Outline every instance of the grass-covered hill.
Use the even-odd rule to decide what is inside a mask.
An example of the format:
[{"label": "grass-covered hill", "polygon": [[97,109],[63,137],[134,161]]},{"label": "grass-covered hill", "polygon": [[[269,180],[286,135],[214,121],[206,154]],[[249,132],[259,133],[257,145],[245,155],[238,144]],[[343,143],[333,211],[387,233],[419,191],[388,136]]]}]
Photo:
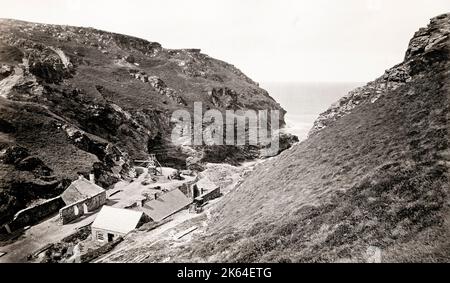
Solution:
[{"label": "grass-covered hill", "polygon": [[168,239],[138,252],[148,254],[146,261],[271,262],[400,262],[450,262],[450,199],[449,176],[450,154],[449,144],[450,52],[450,13],[433,18],[428,27],[420,29],[411,40],[404,62],[387,71],[382,77],[364,87],[352,92],[319,117],[308,139],[276,157],[257,166],[241,185],[225,196],[213,214],[204,233],[198,233],[191,242],[178,245]]},{"label": "grass-covered hill", "polygon": [[[100,184],[106,187],[129,174],[129,160],[146,158],[150,152],[157,153],[161,162],[168,166],[182,167],[191,152],[172,146],[169,136],[172,129],[170,118],[174,110],[185,109],[192,111],[194,102],[202,102],[205,109],[275,109],[284,111],[270,96],[253,81],[232,65],[212,58],[195,49],[171,50],[165,49],[158,43],[124,35],[87,28],[30,23],[21,21],[2,19],[0,23],[0,159],[0,223],[10,218],[12,214],[36,199],[52,197],[60,193],[77,174],[94,172]],[[252,157],[254,153],[245,148],[224,148],[214,151],[215,156],[201,155],[210,161],[237,161]]]}]

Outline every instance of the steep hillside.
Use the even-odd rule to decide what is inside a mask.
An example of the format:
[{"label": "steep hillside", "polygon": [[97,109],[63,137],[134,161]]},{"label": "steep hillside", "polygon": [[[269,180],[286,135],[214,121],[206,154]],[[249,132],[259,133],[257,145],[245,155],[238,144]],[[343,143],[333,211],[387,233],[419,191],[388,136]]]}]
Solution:
[{"label": "steep hillside", "polygon": [[130,173],[129,160],[147,158],[149,152],[157,153],[160,161],[169,166],[183,167],[186,163],[186,159],[191,153],[207,160],[236,162],[251,157],[255,157],[255,151],[248,148],[224,148],[215,151],[212,157],[200,148],[187,152],[172,145],[169,138],[172,127],[170,117],[174,110],[185,109],[192,111],[194,102],[202,102],[205,109],[275,109],[284,111],[263,89],[232,65],[212,58],[195,49],[173,50],[165,49],[158,43],[123,35],[86,28],[38,24],[12,20],[0,20],[0,159],[0,223],[35,199],[51,197],[60,193],[77,174],[94,172],[101,185],[107,187]]},{"label": "steep hillside", "polygon": [[[448,44],[449,38],[449,28],[445,21],[447,16],[445,15],[432,19],[430,25],[426,28],[421,28],[414,36],[411,40],[403,62],[386,71],[381,77],[376,80],[354,90],[331,106],[330,108],[319,116],[309,134],[312,135],[326,127],[333,124],[333,122],[348,114],[356,107],[361,104],[369,103],[373,103],[382,96],[389,94],[405,84],[420,76],[420,73],[423,71],[424,65],[432,64],[434,60],[439,59],[441,51]],[[426,58],[421,57],[417,58],[417,56],[426,52]]]},{"label": "steep hillside", "polygon": [[178,245],[168,241],[160,242],[141,252],[148,253],[147,261],[158,261],[303,262],[379,261],[390,262],[429,261],[450,261],[450,200],[449,179],[450,151],[449,146],[450,48],[450,13],[433,19],[428,27],[420,30],[412,39],[404,62],[390,70],[379,79],[351,93],[319,118],[309,138],[278,156],[261,164],[232,192],[228,194],[215,211],[204,234],[198,234],[190,243]]}]

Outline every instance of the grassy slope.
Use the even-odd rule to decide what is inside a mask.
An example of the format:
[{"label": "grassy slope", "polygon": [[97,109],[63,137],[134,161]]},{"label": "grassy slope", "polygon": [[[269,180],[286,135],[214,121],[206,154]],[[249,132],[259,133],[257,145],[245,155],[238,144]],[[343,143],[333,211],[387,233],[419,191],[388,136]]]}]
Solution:
[{"label": "grassy slope", "polygon": [[168,249],[170,243],[161,244],[151,251],[149,261],[156,260],[163,254],[175,261],[230,261],[235,262],[296,261],[365,261],[367,249],[372,245],[381,249],[383,261],[450,261],[450,226],[448,166],[450,152],[448,148],[448,86],[443,86],[444,78],[426,77],[372,104],[364,106],[337,122],[335,126],[327,129],[303,143],[258,167],[234,193],[229,194],[215,213],[216,219],[212,220],[207,234],[195,240],[191,245]]},{"label": "grassy slope", "polygon": [[449,136],[450,61],[448,43],[440,48],[412,60],[417,75],[410,81],[383,96],[373,103],[366,101],[338,120],[302,143],[257,167],[235,191],[227,195],[215,212],[206,234],[198,236],[189,244],[178,246],[170,241],[161,242],[144,252],[148,253],[150,262],[168,259],[172,261],[287,262],[311,262],[368,261],[374,247],[381,250],[382,260],[386,262],[430,261],[448,262],[450,258],[450,206],[448,166],[450,161]]},{"label": "grassy slope", "polygon": [[205,246],[194,252],[194,256],[213,256],[209,258],[231,261],[309,261],[364,260],[364,255],[369,245],[383,249],[383,259],[387,261],[432,260],[448,261],[450,256],[448,195],[449,191],[446,161],[448,157],[448,91],[442,84],[443,80],[430,84],[428,77],[370,105],[362,107],[340,121],[334,126],[256,170],[218,212],[218,218],[211,231],[221,227],[228,227],[230,233],[214,233],[206,242],[211,243],[218,239],[230,242],[223,245]]}]

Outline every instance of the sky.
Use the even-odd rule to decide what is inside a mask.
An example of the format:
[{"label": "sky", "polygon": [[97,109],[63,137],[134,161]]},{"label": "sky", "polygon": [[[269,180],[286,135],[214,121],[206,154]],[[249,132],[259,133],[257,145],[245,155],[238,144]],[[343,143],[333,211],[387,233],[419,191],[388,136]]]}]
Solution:
[{"label": "sky", "polygon": [[188,0],[129,0],[125,1],[105,0],[0,0],[0,18],[11,18],[43,23],[72,25],[89,27],[136,36],[161,43],[165,48],[201,48],[203,53],[228,62],[236,66],[257,82],[368,82],[381,75],[385,70],[402,61],[410,39],[419,28],[428,24],[430,18],[450,11],[450,0]]}]

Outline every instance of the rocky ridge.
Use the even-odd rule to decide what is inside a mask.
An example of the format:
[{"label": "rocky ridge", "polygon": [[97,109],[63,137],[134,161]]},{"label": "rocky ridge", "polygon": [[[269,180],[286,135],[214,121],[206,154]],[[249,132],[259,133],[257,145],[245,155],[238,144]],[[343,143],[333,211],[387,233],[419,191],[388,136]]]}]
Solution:
[{"label": "rocky ridge", "polygon": [[450,27],[447,14],[443,14],[431,20],[430,25],[426,28],[422,28],[416,32],[410,42],[403,62],[386,71],[382,76],[362,87],[356,89],[348,93],[348,95],[339,100],[317,118],[312,129],[310,131],[309,135],[313,135],[323,129],[331,125],[337,120],[350,113],[359,105],[369,103],[375,103],[381,96],[388,95],[393,91],[422,75],[424,66],[431,64],[438,58],[443,46],[446,46],[450,37]]},{"label": "rocky ridge", "polygon": [[[172,50],[163,48],[159,43],[124,35],[88,28],[31,23],[7,19],[0,19],[0,160],[0,212],[4,220],[36,198],[49,198],[57,195],[79,174],[86,175],[93,172],[100,185],[106,188],[115,183],[118,179],[133,176],[131,161],[148,157],[148,153],[156,153],[158,158],[164,165],[181,168],[186,166],[186,159],[191,156],[199,157],[193,166],[200,167],[205,157],[209,161],[234,163],[258,156],[257,152],[237,147],[220,147],[213,154],[203,153],[203,147],[186,149],[175,146],[171,143],[170,135],[173,126],[170,119],[174,110],[183,109],[193,112],[193,102],[202,102],[205,109],[217,108],[222,112],[233,106],[242,109],[274,109],[284,111],[270,95],[234,66],[201,53],[200,49],[186,49]],[[16,150],[26,151],[43,170],[20,166],[22,156],[15,161],[7,162]],[[55,183],[38,192],[39,183],[52,175]],[[209,95],[216,89],[227,89],[220,97]],[[283,114],[279,123],[284,124]]]}]

